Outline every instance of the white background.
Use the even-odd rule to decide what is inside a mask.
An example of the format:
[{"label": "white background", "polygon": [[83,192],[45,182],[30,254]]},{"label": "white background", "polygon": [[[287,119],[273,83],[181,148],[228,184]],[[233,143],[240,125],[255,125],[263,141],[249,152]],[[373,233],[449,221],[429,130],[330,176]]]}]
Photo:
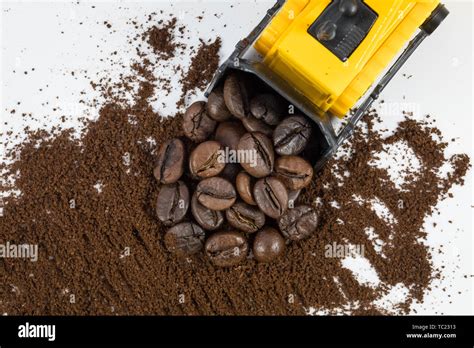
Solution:
[{"label": "white background", "polygon": [[[118,59],[126,63],[134,56],[134,47],[127,44],[125,36],[133,31],[126,21],[135,17],[140,24],[150,12],[164,10],[165,14],[173,13],[192,30],[189,43],[197,44],[199,38],[214,38],[217,34],[223,38],[222,59],[228,55],[237,41],[247,35],[274,1],[146,1],[123,2],[113,1],[89,2],[12,2],[2,1],[1,18],[1,80],[2,90],[0,103],[1,131],[12,130],[21,136],[24,125],[48,128],[57,123],[61,114],[96,117],[97,111],[77,103],[83,89],[90,95],[89,79],[81,77],[81,71],[94,79],[98,76],[116,76],[118,70],[99,60],[116,50],[120,53]],[[446,154],[467,153],[472,157],[473,114],[472,73],[473,52],[472,39],[473,4],[469,1],[452,1],[444,1],[451,13],[439,29],[425,41],[383,93],[385,105],[380,111],[384,118],[384,127],[394,127],[400,119],[400,111],[413,109],[416,118],[428,114],[435,118],[446,139],[456,138],[456,142],[450,144]],[[433,253],[435,266],[446,266],[444,273],[445,279],[426,296],[424,303],[413,306],[419,314],[473,314],[473,213],[472,170],[464,187],[453,187],[454,198],[439,203],[441,215],[427,219],[428,245],[433,246],[443,245],[443,254]],[[176,93],[167,97],[161,96],[160,102],[164,101],[169,106],[165,108],[158,102],[155,109],[163,115],[174,114],[173,106],[180,94]],[[190,57],[179,57],[169,64],[186,64]],[[71,117],[65,125],[79,128],[76,117]],[[23,119],[15,116],[24,112],[32,112],[34,118]],[[0,155],[4,156],[6,135],[1,138]],[[112,24],[113,33],[102,24],[104,20]],[[197,18],[204,10],[204,19],[200,22]],[[432,221],[438,224],[437,229],[432,229]],[[16,109],[16,115],[10,115],[10,109]],[[77,79],[71,76],[70,71],[75,71]],[[414,75],[408,79],[402,75]],[[54,113],[55,106],[61,109]]]}]

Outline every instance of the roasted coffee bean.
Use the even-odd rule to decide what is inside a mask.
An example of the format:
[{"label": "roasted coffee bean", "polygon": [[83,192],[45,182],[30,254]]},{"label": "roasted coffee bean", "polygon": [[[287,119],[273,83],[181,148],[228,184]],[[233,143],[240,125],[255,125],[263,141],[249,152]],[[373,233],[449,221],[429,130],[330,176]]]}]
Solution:
[{"label": "roasted coffee bean", "polygon": [[258,119],[262,120],[269,125],[275,126],[279,123],[281,116],[286,112],[285,107],[281,100],[276,96],[272,94],[267,93],[258,95],[252,99],[250,104],[250,108],[252,115]]},{"label": "roasted coffee bean", "polygon": [[241,122],[237,121],[228,121],[219,124],[216,130],[215,136],[215,140],[222,144],[223,148],[229,148],[229,150],[236,150],[239,142],[241,138],[246,132],[246,131]]},{"label": "roasted coffee bean", "polygon": [[161,184],[168,184],[175,183],[182,176],[184,168],[185,152],[184,143],[180,139],[174,138],[162,144],[159,150],[157,163],[154,169],[154,176]]},{"label": "roasted coffee bean", "polygon": [[195,177],[202,178],[206,178],[218,175],[224,168],[226,166],[224,157],[222,153],[223,148],[219,142],[215,141],[205,141],[197,146],[191,153],[189,161],[189,166],[191,174]]},{"label": "roasted coffee bean", "polygon": [[237,175],[239,174],[242,169],[242,167],[237,163],[227,163],[224,169],[220,174],[221,177],[226,179],[230,181],[231,183],[235,183]]},{"label": "roasted coffee bean", "polygon": [[183,129],[186,136],[195,142],[201,142],[207,139],[211,135],[215,128],[217,123],[213,119],[208,116],[206,109],[206,102],[199,101],[192,104],[186,111],[183,117]]},{"label": "roasted coffee bean", "polygon": [[228,232],[217,232],[208,238],[205,244],[205,253],[213,264],[220,267],[227,267],[236,265],[243,261],[247,257],[248,247],[247,241],[241,233],[230,231]]},{"label": "roasted coffee bean", "polygon": [[278,218],[288,209],[288,193],[286,188],[282,182],[278,179],[273,177],[267,177],[257,181],[254,187],[254,198],[259,208],[267,215],[272,218]]},{"label": "roasted coffee bean", "polygon": [[280,230],[285,237],[291,240],[299,241],[306,238],[313,234],[317,228],[318,224],[318,217],[315,211],[309,206],[301,205],[289,210],[284,214],[281,217],[278,222]]},{"label": "roasted coffee bean", "polygon": [[219,86],[213,90],[210,94],[208,98],[207,107],[207,112],[210,117],[216,121],[221,122],[226,120],[230,118],[231,114],[227,107],[226,108],[223,92],[223,87]]},{"label": "roasted coffee bean", "polygon": [[261,133],[246,133],[240,140],[238,147],[239,152],[245,155],[246,159],[239,164],[251,175],[258,178],[264,177],[268,175],[273,171],[274,163],[274,154],[273,145],[270,138]]},{"label": "roasted coffee bean", "polygon": [[273,129],[268,125],[264,122],[252,116],[249,116],[242,120],[242,123],[245,128],[248,132],[259,132],[264,134],[269,137],[272,137],[273,131]]},{"label": "roasted coffee bean", "polygon": [[255,179],[246,172],[242,171],[237,175],[236,182],[236,187],[237,191],[244,202],[251,205],[256,205],[256,203],[254,199],[253,194],[254,181]]},{"label": "roasted coffee bean", "polygon": [[313,168],[311,164],[307,161],[301,157],[297,156],[283,156],[276,159],[275,167],[276,177],[280,179],[286,186],[290,190],[298,190],[303,188],[309,185],[311,181],[313,174]]},{"label": "roasted coffee bean", "polygon": [[273,139],[276,153],[283,155],[296,155],[303,151],[311,135],[312,128],[309,120],[302,116],[291,116],[283,120],[275,129],[273,135]]},{"label": "roasted coffee bean", "polygon": [[267,227],[257,233],[253,245],[253,254],[255,259],[259,262],[266,263],[271,262],[283,254],[285,250],[285,240],[277,230],[273,228]]},{"label": "roasted coffee bean", "polygon": [[264,213],[255,207],[247,204],[243,202],[237,202],[231,207],[226,211],[226,218],[229,224],[234,227],[242,231],[249,233],[253,233],[258,231],[265,223],[265,217]]},{"label": "roasted coffee bean", "polygon": [[181,181],[177,181],[179,182],[167,185],[163,185],[158,194],[156,206],[156,212],[158,217],[165,225],[169,226],[180,222],[186,214],[189,206],[189,191],[185,184]]},{"label": "roasted coffee bean", "polygon": [[228,209],[235,203],[236,197],[236,192],[234,186],[228,180],[218,177],[212,177],[203,180],[198,184],[196,190],[197,198],[201,204],[210,209],[219,211]]},{"label": "roasted coffee bean", "polygon": [[224,91],[223,89],[225,103],[230,112],[236,117],[242,120],[250,115],[250,106],[247,82],[246,83],[245,77],[239,74],[235,73],[231,73],[226,79],[224,85]]},{"label": "roasted coffee bean", "polygon": [[191,209],[193,216],[198,224],[206,230],[211,231],[215,230],[222,226],[224,222],[224,214],[220,211],[211,210],[200,203],[197,198],[197,194],[194,192],[191,203]]},{"label": "roasted coffee bean", "polygon": [[184,222],[170,228],[166,233],[164,237],[164,241],[166,248],[171,252],[183,256],[195,254],[199,252],[203,249],[205,238],[205,232],[201,227],[193,223],[188,222]]}]

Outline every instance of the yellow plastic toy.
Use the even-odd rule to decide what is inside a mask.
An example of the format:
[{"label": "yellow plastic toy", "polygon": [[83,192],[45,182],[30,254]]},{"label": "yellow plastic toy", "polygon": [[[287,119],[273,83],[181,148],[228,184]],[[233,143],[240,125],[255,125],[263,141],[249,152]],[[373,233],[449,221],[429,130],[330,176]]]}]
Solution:
[{"label": "yellow plastic toy", "polygon": [[[232,68],[255,75],[317,123],[326,141],[321,157],[316,164],[316,169],[320,168],[342,142],[350,136],[356,124],[391,79],[422,41],[434,31],[449,13],[438,0],[279,0],[252,33],[238,44],[235,51],[220,68],[209,88],[208,93]],[[352,116],[347,126],[337,136],[329,121],[328,116],[345,117],[398,55],[398,58],[369,95]],[[252,46],[260,54],[259,59],[247,57]]]}]

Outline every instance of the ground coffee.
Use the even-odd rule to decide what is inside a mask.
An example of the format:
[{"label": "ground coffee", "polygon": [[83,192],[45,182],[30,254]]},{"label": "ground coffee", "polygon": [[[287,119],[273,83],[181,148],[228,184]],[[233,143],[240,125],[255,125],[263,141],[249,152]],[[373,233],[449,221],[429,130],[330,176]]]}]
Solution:
[{"label": "ground coffee", "polygon": [[201,39],[197,52],[191,61],[189,68],[183,74],[181,79],[182,89],[182,97],[178,103],[178,107],[184,105],[185,97],[198,89],[202,90],[205,88],[212,78],[219,65],[219,51],[221,47],[221,40],[218,36],[214,41],[206,43]]},{"label": "ground coffee", "polygon": [[154,53],[161,59],[169,59],[175,56],[175,50],[177,46],[175,40],[174,31],[176,28],[177,18],[173,18],[166,23],[162,21],[159,22],[158,25],[154,25],[143,34],[143,37],[153,49]]}]

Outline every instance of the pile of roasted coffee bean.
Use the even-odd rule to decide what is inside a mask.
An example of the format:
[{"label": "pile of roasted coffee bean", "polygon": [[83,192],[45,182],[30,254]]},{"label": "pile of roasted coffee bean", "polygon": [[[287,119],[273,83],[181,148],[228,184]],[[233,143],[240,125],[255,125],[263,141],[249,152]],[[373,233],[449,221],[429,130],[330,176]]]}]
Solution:
[{"label": "pile of roasted coffee bean", "polygon": [[162,223],[170,227],[163,239],[169,252],[184,256],[202,252],[217,266],[232,266],[253,255],[258,262],[271,262],[285,252],[286,245],[291,241],[300,241],[310,236],[317,228],[318,219],[314,210],[308,206],[295,204],[299,194],[311,181],[313,176],[313,166],[303,156],[313,135],[311,122],[303,116],[289,114],[289,105],[278,96],[267,92],[252,93],[252,85],[244,74],[232,73],[226,79],[223,85],[216,88],[210,95],[207,102],[199,101],[194,103],[187,109],[183,119],[183,131],[194,145],[186,146],[182,139],[174,138],[164,143],[159,150],[154,176],[162,184],[157,198],[156,213]]}]

